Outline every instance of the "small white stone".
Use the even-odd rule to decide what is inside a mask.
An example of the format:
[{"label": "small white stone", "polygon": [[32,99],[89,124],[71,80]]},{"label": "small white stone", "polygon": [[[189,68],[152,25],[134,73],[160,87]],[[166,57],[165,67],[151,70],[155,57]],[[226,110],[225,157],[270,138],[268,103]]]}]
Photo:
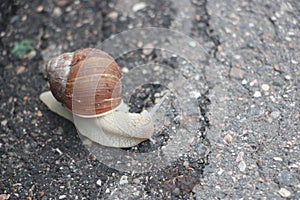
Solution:
[{"label": "small white stone", "polygon": [[291,194],[291,192],[284,188],[282,188],[277,192],[283,197],[289,197]]},{"label": "small white stone", "polygon": [[58,148],[55,149],[55,150],[59,155],[63,155],[62,151]]},{"label": "small white stone", "polygon": [[137,43],[137,47],[140,48],[143,46],[143,42],[142,41],[138,41]]},{"label": "small white stone", "polygon": [[291,80],[291,76],[290,75],[286,75],[285,78],[287,80]]},{"label": "small white stone", "polygon": [[135,6],[134,4],[132,8],[133,12],[136,12],[145,8],[147,5],[145,2],[138,2],[140,3],[136,3]]},{"label": "small white stone", "polygon": [[8,120],[4,119],[6,120],[1,121],[1,124],[2,126],[6,126],[8,122]]},{"label": "small white stone", "polygon": [[140,191],[137,191],[132,193],[134,196],[139,196],[140,195]]},{"label": "small white stone", "polygon": [[238,166],[241,172],[244,172],[246,168],[246,164],[244,160],[242,160],[239,164]]},{"label": "small white stone", "polygon": [[189,46],[194,47],[198,46],[196,45],[198,44],[194,41],[190,41],[189,44]]},{"label": "small white stone", "polygon": [[118,12],[112,11],[114,12],[110,12],[107,16],[111,19],[113,20],[117,19],[118,16]]},{"label": "small white stone", "polygon": [[274,119],[276,119],[280,117],[281,113],[280,111],[275,111],[271,112],[270,116]]},{"label": "small white stone", "polygon": [[224,171],[221,167],[217,173],[218,175],[222,175]]},{"label": "small white stone", "polygon": [[274,21],[278,20],[277,19],[276,16],[271,16],[271,20]]},{"label": "small white stone", "polygon": [[251,81],[249,85],[252,87],[253,86],[257,84],[257,79],[255,79]]},{"label": "small white stone", "polygon": [[56,17],[60,17],[62,15],[62,11],[59,7],[55,7],[53,11],[54,16]]},{"label": "small white stone", "polygon": [[160,70],[160,66],[158,65],[156,65],[153,70],[155,71],[159,71]]},{"label": "small white stone", "polygon": [[261,92],[259,91],[255,91],[254,95],[253,96],[257,98],[262,96]]},{"label": "small white stone", "polygon": [[284,160],[282,158],[278,157],[274,157],[272,158],[276,161],[282,162]]},{"label": "small white stone", "polygon": [[123,67],[122,70],[123,73],[128,73],[129,71],[130,70],[126,67]]},{"label": "small white stone", "polygon": [[261,88],[265,91],[268,91],[270,87],[268,84],[262,84]]},{"label": "small white stone", "polygon": [[197,91],[191,91],[190,93],[190,97],[195,98],[197,98],[201,96],[201,93]]},{"label": "small white stone", "polygon": [[248,83],[246,79],[243,79],[242,82],[243,86],[244,85]]},{"label": "small white stone", "polygon": [[66,197],[66,195],[61,195],[60,194],[59,199],[65,199]]},{"label": "small white stone", "polygon": [[102,182],[99,178],[99,180],[97,180],[96,184],[99,186],[103,185],[102,184]]},{"label": "small white stone", "polygon": [[188,161],[184,161],[183,164],[184,167],[188,168],[189,166],[189,162]]},{"label": "small white stone", "polygon": [[121,177],[119,184],[120,182],[120,185],[127,184],[128,182],[128,177],[124,175]]}]

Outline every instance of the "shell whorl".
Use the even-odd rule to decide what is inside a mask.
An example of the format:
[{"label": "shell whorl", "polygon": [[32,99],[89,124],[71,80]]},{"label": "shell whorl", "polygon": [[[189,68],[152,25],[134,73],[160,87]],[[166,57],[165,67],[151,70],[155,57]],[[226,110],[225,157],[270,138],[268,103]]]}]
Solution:
[{"label": "shell whorl", "polygon": [[55,57],[48,61],[46,65],[46,69],[50,86],[51,91],[54,96],[58,101],[63,103],[63,99],[67,80],[69,74],[72,61],[74,56],[74,52],[70,53],[65,53],[56,57]]},{"label": "shell whorl", "polygon": [[48,75],[51,91],[56,99],[75,114],[84,117],[91,117],[100,116],[118,107],[122,101],[121,94],[122,90],[121,81],[122,74],[118,65],[110,55],[98,49],[86,48],[87,49],[82,49],[69,53],[65,53],[57,57],[53,58],[47,63],[46,68]]}]

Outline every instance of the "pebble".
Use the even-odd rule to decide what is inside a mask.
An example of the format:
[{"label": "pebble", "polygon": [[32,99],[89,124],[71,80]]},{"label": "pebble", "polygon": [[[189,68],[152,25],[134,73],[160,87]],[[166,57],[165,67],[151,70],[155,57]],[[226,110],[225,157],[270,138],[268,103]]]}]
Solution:
[{"label": "pebble", "polygon": [[188,161],[184,161],[183,164],[184,167],[187,168],[189,167],[189,162]]},{"label": "pebble", "polygon": [[190,41],[189,44],[190,47],[196,47],[197,45],[198,44],[194,41]]},{"label": "pebble", "polygon": [[222,175],[224,171],[221,167],[217,173],[218,175]]},{"label": "pebble", "polygon": [[123,73],[128,73],[129,71],[130,70],[126,67],[123,67],[122,70]]},{"label": "pebble", "polygon": [[261,88],[265,91],[268,91],[270,87],[268,84],[262,84]]},{"label": "pebble", "polygon": [[252,95],[256,98],[263,96],[262,95],[260,91],[255,91],[254,95]]},{"label": "pebble", "polygon": [[279,66],[277,65],[276,65],[273,67],[274,71],[280,72],[281,71]]},{"label": "pebble", "polygon": [[135,184],[139,184],[140,183],[140,179],[136,178],[131,181]]},{"label": "pebble", "polygon": [[2,120],[1,123],[2,126],[6,126],[8,122],[8,120],[4,119],[6,120]]},{"label": "pebble", "polygon": [[242,82],[243,85],[246,85],[248,83],[246,79],[243,79]]},{"label": "pebble", "polygon": [[36,8],[36,11],[40,13],[41,12],[45,9],[42,7],[44,6],[40,5]]},{"label": "pebble", "polygon": [[0,200],[5,200],[10,198],[10,194],[0,194]]},{"label": "pebble", "polygon": [[110,19],[115,20],[118,18],[118,12],[113,11],[113,12],[108,13],[108,15],[107,15]]},{"label": "pebble", "polygon": [[58,0],[56,4],[61,7],[64,6],[66,6],[68,2],[68,0],[59,0],[59,2]]},{"label": "pebble", "polygon": [[140,48],[142,48],[143,44],[143,42],[142,41],[138,41],[137,43],[137,47]]},{"label": "pebble", "polygon": [[271,112],[270,116],[274,119],[276,119],[280,117],[281,113],[280,111],[275,111]]},{"label": "pebble", "polygon": [[97,180],[96,184],[99,186],[103,185],[102,184],[102,182],[99,178],[99,180]]},{"label": "pebble", "polygon": [[55,150],[59,155],[63,155],[62,151],[58,148],[55,149]]},{"label": "pebble", "polygon": [[135,12],[136,12],[145,8],[147,5],[145,2],[140,2],[135,4],[134,4],[132,8],[132,11]]},{"label": "pebble", "polygon": [[276,161],[282,162],[284,160],[282,158],[278,157],[274,157],[272,158]]},{"label": "pebble", "polygon": [[124,175],[123,175],[120,180],[119,184],[121,185],[129,183],[128,182],[128,177]]},{"label": "pebble", "polygon": [[236,162],[239,162],[243,160],[244,152],[239,152],[239,153],[236,159]]},{"label": "pebble", "polygon": [[153,70],[155,71],[159,71],[160,70],[160,66],[158,65],[156,65]]},{"label": "pebble", "polygon": [[227,144],[231,144],[232,140],[232,136],[229,134],[227,134],[224,138],[224,140]]},{"label": "pebble", "polygon": [[55,17],[60,17],[62,15],[62,11],[61,8],[57,7],[55,9],[54,7],[53,14]]},{"label": "pebble", "polygon": [[238,166],[241,172],[244,172],[246,168],[246,164],[244,160],[242,160],[239,164]]},{"label": "pebble", "polygon": [[288,190],[284,188],[279,188],[281,189],[277,192],[283,197],[287,197],[291,196],[291,192]]},{"label": "pebble", "polygon": [[42,113],[39,109],[35,114],[37,115],[35,116],[42,117]]},{"label": "pebble", "polygon": [[61,195],[60,194],[59,199],[65,199],[66,197],[66,195]]},{"label": "pebble", "polygon": [[140,195],[140,191],[137,191],[132,193],[134,196],[139,196]]},{"label": "pebble", "polygon": [[16,72],[18,74],[20,74],[24,72],[26,68],[24,66],[20,66],[20,68],[19,66]]},{"label": "pebble", "polygon": [[285,78],[287,80],[291,80],[291,76],[290,75],[286,75]]},{"label": "pebble", "polygon": [[249,85],[252,87],[253,86],[257,84],[257,79],[255,79],[251,81]]}]

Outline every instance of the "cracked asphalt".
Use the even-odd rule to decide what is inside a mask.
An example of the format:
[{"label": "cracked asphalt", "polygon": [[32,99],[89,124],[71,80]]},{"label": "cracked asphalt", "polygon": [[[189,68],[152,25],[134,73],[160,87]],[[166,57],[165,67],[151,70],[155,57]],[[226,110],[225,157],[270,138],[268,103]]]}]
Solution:
[{"label": "cracked asphalt", "polygon": [[[143,2],[135,0],[91,1],[48,0],[41,2],[5,1],[0,3],[1,12],[0,19],[1,56],[0,61],[0,123],[0,199],[194,199],[300,199],[300,54],[300,0],[275,0],[264,2],[257,0],[250,1],[226,0],[157,1],[153,0]],[[190,142],[190,151],[178,155],[178,159],[159,171],[140,173],[126,173],[107,166],[102,163],[84,147],[73,125],[67,121],[52,113],[39,101],[38,94],[49,89],[44,71],[44,63],[51,57],[63,52],[69,51],[90,46],[99,46],[113,54],[120,47],[124,47],[124,56],[116,58],[125,75],[137,65],[149,62],[168,66],[189,79],[192,84],[187,86],[190,97],[195,99],[186,109],[190,112],[197,110],[199,114],[195,131]],[[181,35],[167,35],[139,40],[146,33],[142,31],[119,40],[109,37],[127,30],[142,27],[162,27],[182,33],[195,40],[189,40]],[[149,141],[127,151],[134,152],[154,150],[170,139],[171,132],[167,130],[157,137],[158,142],[155,146]],[[149,95],[154,98],[160,90],[153,87],[140,90],[141,94],[132,98],[133,111],[146,105],[138,96]],[[31,41],[29,47],[21,57],[16,54],[15,44],[25,40]],[[159,45],[164,48],[145,51],[125,52],[126,48],[129,49],[145,45],[152,46]],[[163,49],[172,47],[174,52],[164,52]],[[168,77],[178,74],[169,72]]]},{"label": "cracked asphalt", "polygon": [[[255,199],[263,198],[270,199],[290,198],[299,199],[299,90],[299,26],[299,2],[293,1],[286,2],[278,1],[263,3],[258,1],[248,2],[233,1],[229,4],[226,2],[208,1],[207,7],[212,14],[210,20],[210,27],[218,37],[221,49],[216,55],[218,76],[227,78],[221,79],[222,86],[212,93],[214,100],[211,118],[211,124],[218,124],[213,129],[209,129],[207,135],[212,144],[212,150],[210,156],[210,165],[204,173],[204,185],[197,193],[200,199],[205,197],[220,198],[236,198],[247,197]],[[227,109],[218,112],[220,108],[224,109],[227,105]]]}]

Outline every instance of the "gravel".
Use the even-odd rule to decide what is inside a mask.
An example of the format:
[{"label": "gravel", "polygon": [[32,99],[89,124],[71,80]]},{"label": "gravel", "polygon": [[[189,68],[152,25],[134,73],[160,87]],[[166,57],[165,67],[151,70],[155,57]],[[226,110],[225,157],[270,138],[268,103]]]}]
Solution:
[{"label": "gravel", "polygon": [[[300,5],[298,0],[262,2],[258,0],[244,1],[191,0],[187,2],[179,1],[116,1],[88,1],[48,0],[43,2],[1,1],[0,30],[1,48],[0,67],[0,199],[210,199],[300,199],[300,144],[300,106],[299,83],[300,69],[300,30],[299,26]],[[156,76],[161,79],[173,81],[171,87],[181,89],[182,94],[169,99],[169,104],[165,106],[168,116],[163,123],[165,127],[154,138],[135,147],[121,150],[129,155],[165,150],[166,145],[174,141],[174,152],[165,152],[173,157],[158,170],[148,170],[142,173],[124,171],[105,165],[101,159],[88,151],[71,123],[50,112],[40,101],[38,97],[41,92],[49,90],[44,71],[44,64],[51,56],[84,47],[101,47],[115,56],[123,72],[125,85],[132,94],[131,99],[124,99],[130,104],[132,113],[152,107],[164,95],[166,87],[158,84],[147,84],[135,85]],[[187,35],[167,31],[147,37],[150,29],[132,29],[142,27],[160,27],[171,29]],[[188,131],[182,141],[172,140],[185,122]],[[190,113],[192,117],[181,119],[184,112]],[[130,35],[123,32],[130,29]],[[149,69],[140,67],[135,66],[149,66]],[[118,37],[110,37],[119,33]]]}]

